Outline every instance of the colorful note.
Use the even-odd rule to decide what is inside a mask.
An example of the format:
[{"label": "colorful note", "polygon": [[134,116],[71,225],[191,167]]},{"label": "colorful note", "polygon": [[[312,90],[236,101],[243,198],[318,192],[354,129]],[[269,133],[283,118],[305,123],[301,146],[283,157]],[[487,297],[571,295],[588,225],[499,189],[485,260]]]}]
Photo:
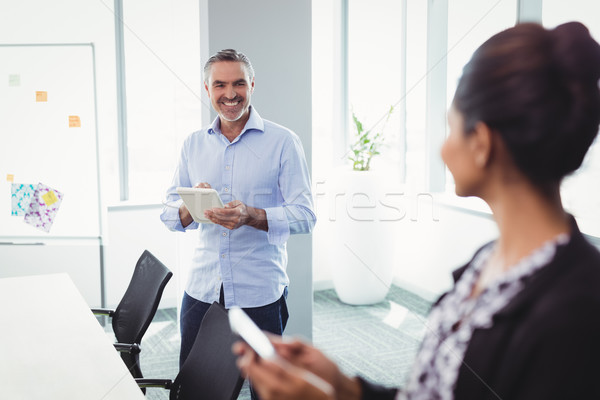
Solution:
[{"label": "colorful note", "polygon": [[33,195],[27,211],[24,218],[25,222],[33,226],[46,232],[50,231],[63,198],[63,194],[60,192],[41,183],[39,183]]},{"label": "colorful note", "polygon": [[42,196],[42,198],[47,206],[50,206],[58,201],[56,195],[52,189]]},{"label": "colorful note", "polygon": [[47,102],[47,92],[45,91],[36,91],[36,102]]},{"label": "colorful note", "polygon": [[31,184],[13,183],[11,186],[11,215],[16,216],[23,216],[27,211],[36,187],[38,185]]},{"label": "colorful note", "polygon": [[15,87],[20,86],[20,75],[18,74],[9,74],[8,79],[8,83],[10,87]]},{"label": "colorful note", "polygon": [[7,174],[6,179],[7,181],[12,183],[13,181],[14,183],[14,175],[12,174]]},{"label": "colorful note", "polygon": [[70,114],[69,119],[69,127],[81,127],[81,123],[80,118],[79,116],[71,116]]}]

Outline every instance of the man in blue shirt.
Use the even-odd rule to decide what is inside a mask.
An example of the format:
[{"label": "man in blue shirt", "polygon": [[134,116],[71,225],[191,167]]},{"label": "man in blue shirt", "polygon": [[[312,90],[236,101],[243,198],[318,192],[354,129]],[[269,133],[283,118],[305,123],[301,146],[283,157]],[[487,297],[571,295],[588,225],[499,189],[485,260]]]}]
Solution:
[{"label": "man in blue shirt", "polygon": [[[238,306],[244,309],[261,329],[282,335],[288,318],[286,299],[289,280],[286,273],[287,259],[286,242],[290,234],[310,233],[316,221],[313,206],[310,179],[302,145],[297,135],[287,128],[261,118],[250,102],[254,86],[254,71],[246,55],[228,48],[217,53],[208,60],[204,68],[205,88],[218,117],[208,127],[193,133],[185,140],[172,184],[167,191],[167,201],[160,218],[171,231],[198,229],[199,237],[182,303],[180,366],[185,361],[194,341],[204,314],[212,302],[219,301],[226,307]],[[218,191],[226,207],[209,209],[204,215],[215,224],[197,224],[175,190],[179,187],[212,187]]]}]

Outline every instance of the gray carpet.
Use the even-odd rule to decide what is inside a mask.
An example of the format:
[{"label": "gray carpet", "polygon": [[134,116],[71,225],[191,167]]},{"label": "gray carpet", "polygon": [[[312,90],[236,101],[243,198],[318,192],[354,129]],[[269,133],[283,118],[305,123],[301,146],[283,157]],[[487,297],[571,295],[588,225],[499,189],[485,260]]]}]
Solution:
[{"label": "gray carpet", "polygon": [[[429,302],[409,292],[394,286],[384,301],[375,305],[363,306],[351,306],[340,302],[333,289],[314,292],[314,321],[313,338],[314,344],[338,363],[343,371],[351,375],[359,375],[373,381],[390,386],[402,386],[406,380],[418,347],[425,330],[424,320],[430,306]],[[179,334],[176,323],[177,318],[175,309],[164,309],[158,311],[142,342],[141,363],[144,375],[149,378],[165,378],[174,379],[178,371]],[[146,397],[151,400],[168,399],[168,392],[158,388],[148,388]],[[238,399],[250,400],[248,387],[246,383]],[[107,332],[111,332],[111,328],[107,325]]]}]

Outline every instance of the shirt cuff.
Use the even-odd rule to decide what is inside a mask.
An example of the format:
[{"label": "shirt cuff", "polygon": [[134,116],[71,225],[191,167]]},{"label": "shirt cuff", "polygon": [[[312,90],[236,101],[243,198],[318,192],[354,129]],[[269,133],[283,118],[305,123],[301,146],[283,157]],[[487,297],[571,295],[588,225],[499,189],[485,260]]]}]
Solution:
[{"label": "shirt cuff", "polygon": [[268,223],[268,232],[267,232],[269,244],[276,245],[284,244],[288,239],[290,235],[289,223],[285,211],[283,207],[275,207],[271,208],[265,208],[266,215]]},{"label": "shirt cuff", "polygon": [[192,229],[196,229],[200,223],[194,221],[184,228],[181,222],[179,215],[179,207],[183,202],[180,198],[179,200],[172,202],[164,204],[163,212],[160,217],[162,221],[167,227],[170,231],[179,231],[183,232]]}]

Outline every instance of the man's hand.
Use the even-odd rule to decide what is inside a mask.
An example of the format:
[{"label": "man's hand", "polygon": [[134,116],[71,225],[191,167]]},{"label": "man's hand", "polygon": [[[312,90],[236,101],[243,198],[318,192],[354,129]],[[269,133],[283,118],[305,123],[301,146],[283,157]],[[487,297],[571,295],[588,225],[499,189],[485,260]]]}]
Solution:
[{"label": "man's hand", "polygon": [[231,230],[236,229],[244,225],[248,225],[261,230],[268,231],[268,222],[266,217],[266,213],[263,209],[259,209],[245,205],[244,203],[238,200],[236,200],[226,204],[223,208],[214,208],[205,211],[204,215],[214,223],[225,227]]}]

